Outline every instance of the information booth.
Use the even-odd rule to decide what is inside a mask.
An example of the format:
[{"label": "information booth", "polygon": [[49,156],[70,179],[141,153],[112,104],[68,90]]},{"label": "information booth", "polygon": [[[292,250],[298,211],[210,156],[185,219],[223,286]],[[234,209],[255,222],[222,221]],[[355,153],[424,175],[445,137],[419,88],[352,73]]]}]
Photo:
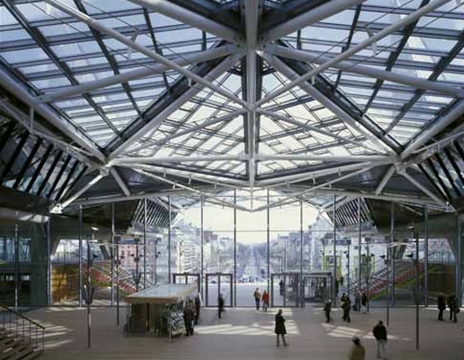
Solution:
[{"label": "information booth", "polygon": [[127,296],[125,300],[128,305],[127,316],[127,322],[125,328],[125,332],[129,334],[141,334],[152,333],[156,335],[170,337],[182,334],[184,331],[183,310],[184,302],[188,300],[193,300],[198,293],[198,288],[197,284],[165,284],[152,287]]}]

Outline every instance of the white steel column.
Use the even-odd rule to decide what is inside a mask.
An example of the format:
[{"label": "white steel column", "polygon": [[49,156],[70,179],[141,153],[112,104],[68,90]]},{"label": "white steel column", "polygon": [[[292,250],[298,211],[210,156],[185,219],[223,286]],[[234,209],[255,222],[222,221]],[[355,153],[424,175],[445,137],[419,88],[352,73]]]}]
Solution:
[{"label": "white steel column", "polygon": [[[246,39],[246,100],[248,105],[251,106],[256,102],[257,96],[257,78],[259,69],[257,69],[257,60],[256,51],[259,16],[259,0],[247,0],[243,2],[245,9]],[[247,116],[247,127],[248,163],[249,186],[251,193],[251,209],[253,209],[253,191],[255,179],[255,144],[256,124],[256,111],[248,111]]]}]

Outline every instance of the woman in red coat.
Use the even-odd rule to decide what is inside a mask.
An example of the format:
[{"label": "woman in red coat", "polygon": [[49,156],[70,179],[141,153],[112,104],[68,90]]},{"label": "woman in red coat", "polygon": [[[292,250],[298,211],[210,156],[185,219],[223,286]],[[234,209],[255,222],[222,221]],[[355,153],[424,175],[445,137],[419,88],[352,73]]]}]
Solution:
[{"label": "woman in red coat", "polygon": [[263,311],[267,311],[267,309],[269,306],[269,294],[266,290],[263,292],[262,299],[262,305]]}]

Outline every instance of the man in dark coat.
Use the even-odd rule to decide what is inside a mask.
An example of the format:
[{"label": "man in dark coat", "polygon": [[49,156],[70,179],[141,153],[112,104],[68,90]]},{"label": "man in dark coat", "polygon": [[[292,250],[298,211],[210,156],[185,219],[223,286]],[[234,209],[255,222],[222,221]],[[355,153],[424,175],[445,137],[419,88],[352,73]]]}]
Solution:
[{"label": "man in dark coat", "polygon": [[347,296],[346,295],[345,300],[342,305],[343,313],[343,320],[349,322],[350,324],[351,320],[350,317],[351,305],[351,301],[349,297]]},{"label": "man in dark coat", "polygon": [[285,320],[282,315],[282,309],[279,309],[278,312],[275,317],[275,326],[276,342],[276,346],[280,346],[280,338],[282,338],[282,341],[284,346],[288,346],[288,344],[286,341],[285,337],[286,333]]},{"label": "man in dark coat", "polygon": [[445,311],[446,309],[446,304],[445,297],[442,295],[444,294],[440,294],[437,299],[438,311],[439,309],[438,320],[440,321],[444,321],[443,316],[444,309]]},{"label": "man in dark coat", "polygon": [[459,308],[458,309],[458,304],[456,296],[453,294],[448,297],[448,303],[450,314],[450,320],[453,320],[453,322],[457,322],[457,315]]},{"label": "man in dark coat", "polygon": [[324,305],[324,307],[323,309],[325,313],[326,319],[326,323],[329,323],[331,318],[330,319],[331,306],[332,308],[331,300],[329,299],[327,299]]},{"label": "man in dark coat", "polygon": [[218,298],[218,318],[221,318],[221,315],[224,310],[224,299],[222,294],[220,294]]},{"label": "man in dark coat", "polygon": [[195,297],[194,301],[195,303],[195,325],[197,325],[199,320],[200,314],[200,309],[201,303],[200,296],[197,294]]},{"label": "man in dark coat", "polygon": [[184,322],[186,330],[186,336],[193,335],[193,328],[192,324],[194,316],[193,309],[191,303],[189,302],[184,308],[183,317],[184,315]]},{"label": "man in dark coat", "polygon": [[373,334],[375,338],[377,341],[377,358],[380,358],[386,360],[387,358],[387,352],[386,348],[387,338],[387,331],[382,321],[379,321],[377,325],[375,326],[373,330]]},{"label": "man in dark coat", "polygon": [[366,314],[368,311],[368,304],[369,300],[367,295],[365,294],[367,293],[363,293],[362,296],[361,300],[361,304],[363,309],[363,313]]}]

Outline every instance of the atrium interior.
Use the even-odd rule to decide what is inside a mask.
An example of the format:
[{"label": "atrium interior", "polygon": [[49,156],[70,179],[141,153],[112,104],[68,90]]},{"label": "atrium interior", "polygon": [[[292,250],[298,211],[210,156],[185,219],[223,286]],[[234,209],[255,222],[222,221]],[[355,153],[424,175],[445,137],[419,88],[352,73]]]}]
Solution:
[{"label": "atrium interior", "polygon": [[[357,335],[371,359],[377,351],[372,329],[380,319],[387,325],[390,358],[443,360],[464,358],[464,332],[458,314],[464,299],[464,3],[459,0],[0,0],[0,359],[174,359],[299,359],[332,360],[346,358]],[[274,321],[278,308],[283,310],[290,347],[275,347]],[[194,337],[184,338],[192,305],[200,316]],[[342,321],[342,293],[352,301],[351,323]],[[439,322],[437,304],[444,299],[446,305],[445,322]],[[323,308],[331,300],[333,321],[326,323]],[[368,303],[360,312],[361,294],[367,295]],[[260,308],[267,295],[270,311]]]}]

